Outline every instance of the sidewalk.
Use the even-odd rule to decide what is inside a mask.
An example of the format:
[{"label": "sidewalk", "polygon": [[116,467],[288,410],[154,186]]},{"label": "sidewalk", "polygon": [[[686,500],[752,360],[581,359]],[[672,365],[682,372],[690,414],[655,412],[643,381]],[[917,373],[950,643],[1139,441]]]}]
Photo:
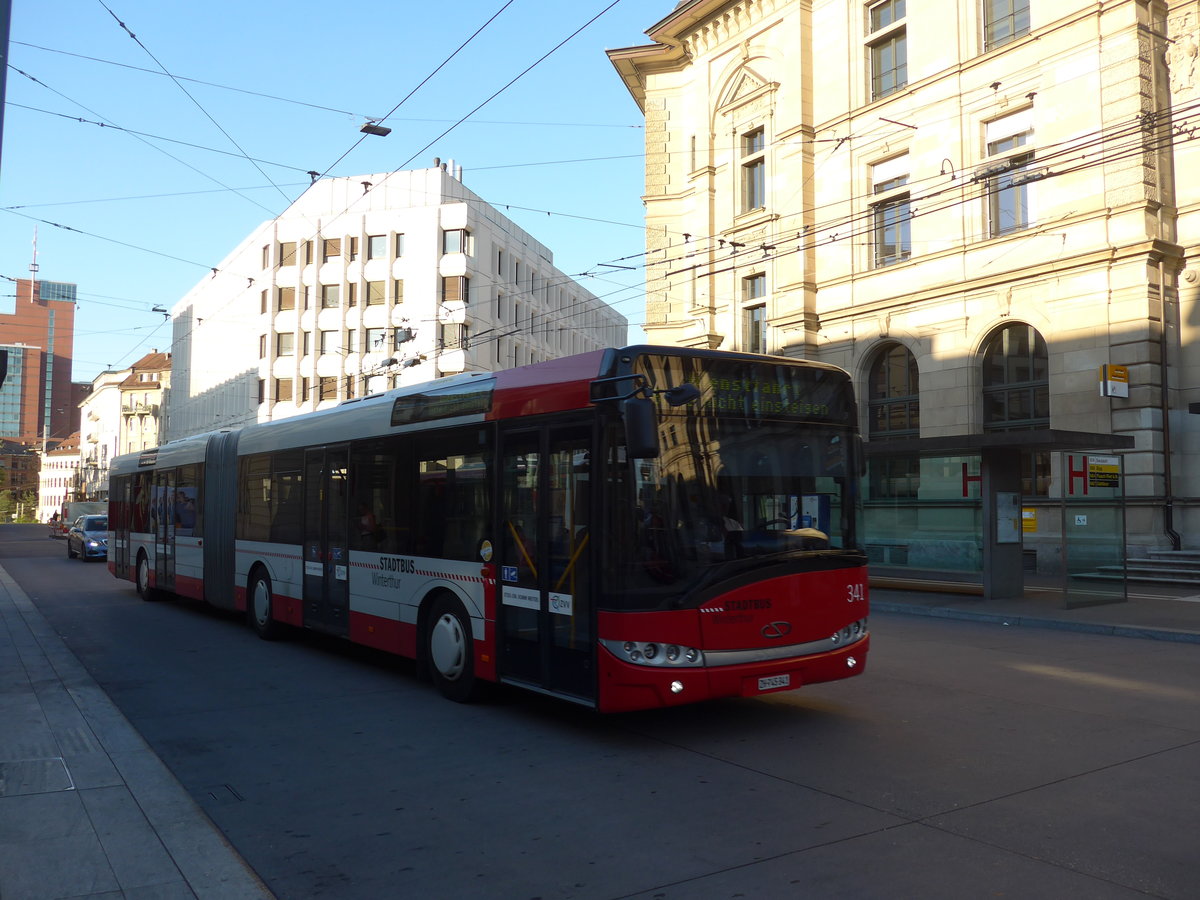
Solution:
[{"label": "sidewalk", "polygon": [[0,897],[4,900],[57,900],[61,898],[194,898],[268,900],[272,895],[94,681],[16,583],[0,567]]},{"label": "sidewalk", "polygon": [[870,606],[872,613],[898,613],[980,621],[1009,626],[1035,627],[1181,642],[1200,643],[1200,595],[1173,599],[1132,597],[1123,602],[1071,609],[1065,608],[1058,594],[1030,591],[1024,598],[1007,600],[986,600],[977,595],[871,587]]}]

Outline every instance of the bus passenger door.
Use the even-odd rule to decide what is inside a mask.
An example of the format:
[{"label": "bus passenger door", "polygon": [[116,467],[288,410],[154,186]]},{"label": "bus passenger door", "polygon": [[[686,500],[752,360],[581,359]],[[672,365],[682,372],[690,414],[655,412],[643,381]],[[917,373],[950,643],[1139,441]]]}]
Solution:
[{"label": "bus passenger door", "polygon": [[176,473],[174,469],[157,471],[154,476],[152,499],[155,521],[155,564],[156,588],[166,591],[173,591],[175,586],[175,511]]},{"label": "bus passenger door", "polygon": [[501,433],[501,483],[497,613],[500,644],[498,665],[502,678],[588,701],[594,697],[594,623],[590,579],[591,425],[586,424],[517,428]]},{"label": "bus passenger door", "polygon": [[343,447],[310,450],[305,453],[304,483],[305,495],[303,534],[304,570],[304,626],[343,636],[348,632],[348,605],[349,557],[347,540],[348,518],[348,492],[347,449]]}]

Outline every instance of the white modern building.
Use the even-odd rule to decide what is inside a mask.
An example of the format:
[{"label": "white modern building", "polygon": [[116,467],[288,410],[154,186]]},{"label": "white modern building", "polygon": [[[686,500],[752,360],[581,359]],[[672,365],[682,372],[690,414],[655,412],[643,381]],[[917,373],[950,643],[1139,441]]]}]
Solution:
[{"label": "white modern building", "polygon": [[289,416],[361,395],[464,371],[495,370],[625,343],[628,323],[622,316],[555,267],[550,250],[462,185],[462,169],[437,161],[428,169],[318,180],[279,218],[263,224],[174,307],[172,394],[167,436],[178,437],[222,427]]}]

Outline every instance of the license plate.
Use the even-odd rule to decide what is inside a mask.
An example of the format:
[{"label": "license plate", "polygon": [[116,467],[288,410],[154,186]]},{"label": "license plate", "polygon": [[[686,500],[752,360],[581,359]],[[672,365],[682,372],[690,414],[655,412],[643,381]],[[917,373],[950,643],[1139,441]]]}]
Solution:
[{"label": "license plate", "polygon": [[772,690],[789,687],[790,685],[790,674],[779,675],[760,677],[758,680],[758,690],[763,691]]}]

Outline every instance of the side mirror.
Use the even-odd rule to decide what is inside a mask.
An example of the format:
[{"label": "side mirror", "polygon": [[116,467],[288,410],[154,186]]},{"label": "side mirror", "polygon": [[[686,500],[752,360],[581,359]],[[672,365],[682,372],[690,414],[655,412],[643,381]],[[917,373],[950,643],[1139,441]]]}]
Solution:
[{"label": "side mirror", "polygon": [[657,416],[654,402],[650,398],[640,397],[631,397],[624,400],[621,405],[625,429],[626,454],[628,458],[657,458],[660,454],[658,438]]}]

